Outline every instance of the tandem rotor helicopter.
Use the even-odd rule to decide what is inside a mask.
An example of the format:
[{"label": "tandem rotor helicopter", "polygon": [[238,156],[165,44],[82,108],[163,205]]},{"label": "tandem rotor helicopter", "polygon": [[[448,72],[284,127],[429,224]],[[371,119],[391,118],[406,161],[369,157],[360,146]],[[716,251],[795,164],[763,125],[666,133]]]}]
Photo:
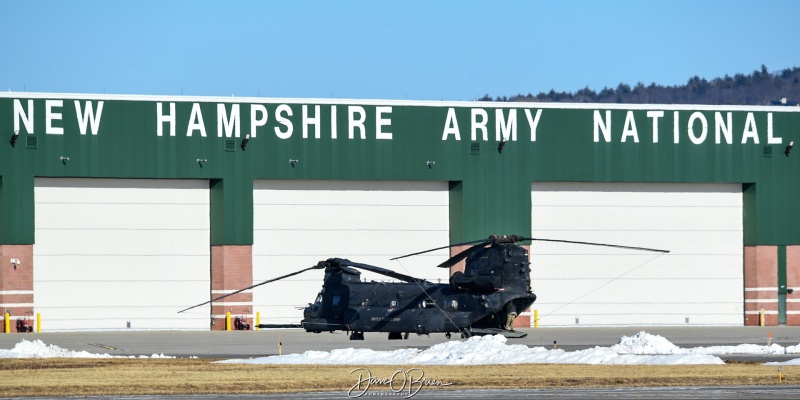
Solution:
[{"label": "tandem rotor helicopter", "polygon": [[[448,339],[454,332],[465,338],[475,335],[499,334],[513,338],[525,337],[526,333],[513,331],[513,323],[519,312],[528,309],[537,298],[531,289],[529,251],[516,243],[528,241],[560,242],[665,253],[670,251],[648,248],[563,240],[533,238],[514,235],[492,235],[485,239],[436,248],[391,259],[393,260],[462,245],[473,245],[435,267],[447,269],[466,259],[464,272],[455,272],[446,284],[438,284],[383,268],[339,258],[331,258],[320,262],[314,266],[256,284],[180,311],[186,311],[256,287],[290,277],[314,269],[324,269],[323,286],[315,301],[306,307],[299,327],[313,333],[347,331],[351,340],[363,340],[365,332],[387,332],[389,339],[406,339],[411,332],[417,334],[444,333]],[[362,282],[359,269],[384,275],[403,282]],[[275,327],[267,324],[260,327]]]}]

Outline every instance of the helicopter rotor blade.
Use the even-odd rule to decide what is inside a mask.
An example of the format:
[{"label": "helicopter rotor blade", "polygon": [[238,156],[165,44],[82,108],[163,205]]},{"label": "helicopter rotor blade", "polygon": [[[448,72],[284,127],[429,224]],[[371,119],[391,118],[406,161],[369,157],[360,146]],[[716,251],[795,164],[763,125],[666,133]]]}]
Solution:
[{"label": "helicopter rotor blade", "polygon": [[313,269],[319,269],[320,267],[318,264],[309,268],[304,269],[285,275],[265,281],[233,292],[213,299],[197,305],[178,311],[179,314],[184,312],[203,305],[208,304],[213,302],[245,291],[268,283],[273,282],[293,276]]},{"label": "helicopter rotor blade", "polygon": [[397,257],[392,258],[389,260],[394,260],[408,257],[422,254],[438,250],[450,248],[458,246],[465,245],[473,244],[484,241],[486,239],[480,239],[482,240],[477,240],[466,242],[449,245],[426,250],[405,255]]},{"label": "helicopter rotor blade", "polygon": [[392,258],[392,260],[425,253],[432,251],[459,246],[472,244],[472,246],[451,257],[444,262],[436,266],[438,268],[450,268],[459,262],[476,249],[481,248],[490,243],[503,240],[507,241],[521,238],[518,236],[502,236],[492,235],[488,237],[489,238],[455,244],[436,248],[415,253],[399,257]]},{"label": "helicopter rotor blade", "polygon": [[335,259],[339,265],[353,267],[373,272],[396,279],[410,283],[432,283],[424,279],[417,278],[387,269],[367,264],[359,263],[344,259]]},{"label": "helicopter rotor blade", "polygon": [[449,268],[455,265],[466,257],[475,250],[483,247],[492,242],[490,239],[484,239],[479,243],[472,246],[466,249],[451,257],[444,262],[436,266],[438,268]]},{"label": "helicopter rotor blade", "polygon": [[598,246],[634,250],[656,252],[663,253],[669,253],[669,250],[664,250],[651,248],[631,246],[592,242],[537,238],[526,237],[515,235],[491,235],[486,239],[475,245],[455,255],[437,266],[439,268],[450,268],[468,256],[470,253],[491,243],[515,243],[523,241],[538,241],[555,242],[576,244]]},{"label": "helicopter rotor blade", "polygon": [[587,245],[607,247],[618,248],[623,249],[644,251],[664,253],[665,254],[671,252],[669,250],[665,250],[652,248],[641,247],[620,245],[603,243],[591,242],[580,241],[562,240],[555,239],[533,238],[526,238],[522,237],[515,241],[535,241],[554,242]]}]

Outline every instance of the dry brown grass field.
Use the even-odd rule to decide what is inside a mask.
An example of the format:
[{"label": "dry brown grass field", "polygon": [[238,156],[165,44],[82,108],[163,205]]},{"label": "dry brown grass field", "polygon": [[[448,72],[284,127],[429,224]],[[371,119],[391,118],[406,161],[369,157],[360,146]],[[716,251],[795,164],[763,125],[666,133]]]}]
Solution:
[{"label": "dry brown grass field", "polygon": [[[160,394],[277,393],[319,391],[348,391],[359,381],[359,375],[366,377],[365,370],[353,371],[358,368],[366,368],[375,379],[388,379],[399,370],[407,371],[415,366],[362,366],[216,364],[208,359],[4,359],[0,364],[0,396],[55,396]],[[538,364],[473,366],[418,366],[430,382],[450,383],[449,389],[483,388],[629,387],[650,386],[779,385],[778,368],[754,363],[729,363],[724,365],[650,366],[548,365]],[[800,367],[785,366],[782,371],[784,384],[800,384]],[[373,385],[370,390],[388,390],[387,386]],[[433,385],[422,390],[434,390],[443,388]]]}]

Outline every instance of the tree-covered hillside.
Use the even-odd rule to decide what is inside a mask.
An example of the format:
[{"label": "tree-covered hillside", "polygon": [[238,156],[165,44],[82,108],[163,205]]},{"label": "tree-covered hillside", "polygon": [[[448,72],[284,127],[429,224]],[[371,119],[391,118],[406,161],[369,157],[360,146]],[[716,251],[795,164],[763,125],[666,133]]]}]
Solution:
[{"label": "tree-covered hillside", "polygon": [[663,86],[653,83],[647,86],[640,82],[632,87],[621,82],[616,88],[604,88],[598,92],[587,87],[574,93],[552,91],[545,93],[497,97],[493,99],[488,94],[479,99],[483,101],[511,101],[601,103],[638,103],[661,104],[713,104],[736,105],[784,105],[796,106],[800,100],[800,66],[770,73],[763,64],[760,69],[748,75],[740,74],[707,80],[694,75],[685,85],[675,86]]}]

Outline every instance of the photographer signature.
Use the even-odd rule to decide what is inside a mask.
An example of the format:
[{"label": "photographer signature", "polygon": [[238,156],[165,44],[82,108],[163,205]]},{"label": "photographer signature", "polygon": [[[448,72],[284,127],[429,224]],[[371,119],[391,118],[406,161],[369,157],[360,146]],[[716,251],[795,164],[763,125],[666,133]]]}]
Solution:
[{"label": "photographer signature", "polygon": [[413,368],[406,370],[399,369],[387,378],[378,378],[372,375],[369,369],[361,367],[351,371],[351,375],[359,370],[358,381],[348,392],[348,397],[353,398],[363,397],[372,386],[380,386],[389,390],[388,395],[395,396],[406,395],[402,398],[410,398],[416,395],[423,387],[430,386],[449,386],[453,383],[444,383],[440,380],[427,379],[423,370],[419,368]]}]

